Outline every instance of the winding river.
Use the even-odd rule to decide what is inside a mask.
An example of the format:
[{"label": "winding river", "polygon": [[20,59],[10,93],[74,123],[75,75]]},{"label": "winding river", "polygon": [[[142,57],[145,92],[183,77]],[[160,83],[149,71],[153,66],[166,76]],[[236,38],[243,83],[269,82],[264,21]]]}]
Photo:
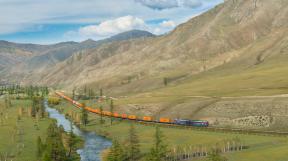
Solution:
[{"label": "winding river", "polygon": [[[111,146],[111,142],[103,137],[102,137],[98,135],[94,132],[89,132],[81,131],[77,126],[73,125],[73,131],[76,135],[81,137],[85,140],[85,144],[83,148],[84,149],[80,149],[76,152],[81,156],[81,161],[101,161],[101,152]],[[56,109],[52,108],[49,107],[47,102],[45,102],[45,107],[47,112],[49,113],[49,117],[57,120],[57,122],[58,126],[62,125],[67,133],[71,131],[71,124],[70,120],[66,119],[64,115],[59,113]]]}]

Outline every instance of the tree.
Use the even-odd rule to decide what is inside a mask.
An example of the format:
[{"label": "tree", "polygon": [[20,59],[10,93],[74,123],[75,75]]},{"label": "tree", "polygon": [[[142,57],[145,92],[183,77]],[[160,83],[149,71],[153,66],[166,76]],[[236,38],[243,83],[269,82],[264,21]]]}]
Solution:
[{"label": "tree", "polygon": [[8,96],[6,97],[5,98],[5,108],[10,108],[12,105],[11,101],[9,96]]},{"label": "tree", "polygon": [[100,92],[99,94],[101,98],[103,95],[103,89],[101,87]]},{"label": "tree", "polygon": [[112,143],[112,147],[110,149],[107,159],[109,161],[122,161],[127,160],[127,156],[123,149],[123,148],[119,142],[117,141],[119,140],[114,139]]},{"label": "tree", "polygon": [[131,123],[129,132],[128,145],[127,149],[128,151],[128,160],[131,161],[136,161],[140,159],[141,157],[141,155],[139,147],[139,142],[135,127],[134,127],[133,123]]},{"label": "tree", "polygon": [[111,99],[110,106],[110,110],[112,117],[111,115],[110,120],[111,126],[113,123],[113,118],[114,120],[113,116],[112,118],[114,110],[114,106],[113,99]]},{"label": "tree", "polygon": [[42,158],[42,161],[52,161],[52,159],[49,153],[47,152],[45,152]]},{"label": "tree", "polygon": [[163,78],[163,82],[166,87],[168,84],[168,78],[164,77],[166,78]]},{"label": "tree", "polygon": [[147,157],[146,160],[149,161],[162,161],[162,160],[164,161],[167,153],[167,145],[162,141],[164,141],[162,133],[160,130],[161,129],[157,126],[156,125],[155,137],[155,141],[153,149],[152,147],[150,153]]},{"label": "tree", "polygon": [[43,144],[41,139],[40,136],[38,136],[37,141],[37,152],[36,156],[37,154],[37,158],[41,158],[42,157],[43,149],[44,151],[43,147]]},{"label": "tree", "polygon": [[[47,132],[46,145],[45,153],[44,157],[49,159],[49,157],[53,161],[65,161],[67,160],[66,153],[62,140],[62,135],[55,121],[53,121],[48,128]],[[48,154],[49,156],[47,156]]]},{"label": "tree", "polygon": [[221,156],[219,152],[216,150],[211,150],[213,151],[209,153],[207,159],[208,157],[207,161],[228,161],[228,159],[223,156]]},{"label": "tree", "polygon": [[75,100],[75,87],[72,92],[72,99]]},{"label": "tree", "polygon": [[85,127],[88,123],[88,113],[86,109],[85,111],[85,105],[83,102],[83,107],[81,113],[81,122]]},{"label": "tree", "polygon": [[99,109],[100,111],[100,124],[103,124],[104,123],[103,118],[103,108],[101,104],[99,108],[101,109]]},{"label": "tree", "polygon": [[75,140],[76,138],[75,134],[73,132],[73,128],[72,121],[70,125],[71,129],[71,130],[69,134],[68,141],[68,146],[69,148],[68,153],[68,157],[72,156],[71,155],[71,151],[72,153],[73,148],[75,145],[76,144],[76,140]]},{"label": "tree", "polygon": [[84,94],[86,97],[87,91],[87,86],[85,84],[84,89]]}]

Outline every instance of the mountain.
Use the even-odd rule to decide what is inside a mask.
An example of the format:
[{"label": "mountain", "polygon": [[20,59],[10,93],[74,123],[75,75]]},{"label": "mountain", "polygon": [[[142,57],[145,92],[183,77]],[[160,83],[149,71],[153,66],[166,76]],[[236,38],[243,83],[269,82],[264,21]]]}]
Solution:
[{"label": "mountain", "polygon": [[78,53],[73,56],[42,73],[39,83],[54,85],[61,85],[62,87],[71,88],[76,85],[79,87],[86,85],[90,85],[95,88],[100,87],[106,88],[109,92],[117,93],[130,92],[141,92],[162,87],[163,78],[167,77],[173,81],[188,79],[200,73],[222,67],[228,69],[227,74],[232,69],[241,71],[261,64],[269,60],[286,52],[287,20],[287,1],[277,0],[272,2],[268,0],[257,1],[251,0],[244,1],[236,0],[228,0],[213,9],[182,24],[169,34],[158,37],[151,37],[147,39],[141,39],[107,43],[99,46],[95,49],[86,51],[80,54]]},{"label": "mountain", "polygon": [[96,47],[102,44],[111,42],[116,41],[120,41],[139,38],[148,37],[153,37],[154,35],[146,31],[136,30],[131,30],[133,31],[128,31],[111,37],[103,40],[95,41],[90,39],[82,42],[81,43],[71,42],[67,42],[54,45],[53,44],[53,48],[52,48],[39,56],[34,57],[25,64],[29,64],[29,69],[39,68],[40,67],[45,68],[50,65],[53,65],[66,59],[76,52],[83,50],[91,49]]},{"label": "mountain", "polygon": [[151,33],[146,31],[138,30],[132,30],[130,31],[124,32],[117,35],[113,36],[107,40],[110,41],[117,41],[128,40],[138,38],[153,37],[154,37],[156,36]]},{"label": "mountain", "polygon": [[[5,41],[0,41],[0,54],[1,58],[0,65],[0,70],[8,67],[6,73],[13,73],[13,77],[17,80],[30,73],[36,74],[41,73],[50,67],[56,64],[65,60],[75,53],[95,48],[100,45],[103,44],[117,41],[121,41],[141,38],[154,37],[154,35],[146,31],[136,30],[132,30],[111,37],[103,40],[95,41],[90,39],[80,43],[74,42],[66,42],[50,45],[21,44],[13,43]],[[9,48],[10,52],[3,52],[8,50]]]},{"label": "mountain", "polygon": [[[226,127],[237,127],[241,126],[253,128],[268,128],[272,129],[287,128],[287,117],[288,69],[288,1],[280,0],[226,0],[224,3],[180,25],[173,31],[166,35],[148,37],[103,43],[94,48],[73,53],[71,56],[50,66],[39,72],[32,70],[22,75],[18,74],[21,68],[11,68],[6,76],[13,80],[17,80],[24,84],[41,84],[59,88],[68,92],[75,88],[80,93],[85,86],[94,90],[104,89],[105,95],[116,97],[117,111],[129,114],[150,115],[175,118],[179,117],[183,118],[208,120],[211,125]],[[82,43],[93,44],[92,39]]]}]

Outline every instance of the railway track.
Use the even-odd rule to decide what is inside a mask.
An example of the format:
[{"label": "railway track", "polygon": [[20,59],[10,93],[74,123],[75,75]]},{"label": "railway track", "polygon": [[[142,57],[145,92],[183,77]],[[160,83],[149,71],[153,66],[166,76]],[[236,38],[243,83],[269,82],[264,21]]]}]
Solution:
[{"label": "railway track", "polygon": [[94,114],[101,115],[105,117],[112,117],[117,119],[121,119],[129,122],[133,121],[140,124],[150,126],[154,126],[156,125],[165,127],[170,128],[175,128],[186,129],[203,131],[218,132],[226,132],[238,134],[256,135],[269,136],[277,136],[286,137],[288,136],[288,132],[272,131],[252,130],[243,129],[229,128],[222,128],[210,126],[204,127],[187,126],[183,125],[176,124],[173,122],[167,121],[166,123],[166,120],[162,121],[146,120],[142,120],[137,119],[137,117],[130,118],[126,115],[125,119],[124,117],[123,119],[123,115],[119,117],[114,115],[109,112],[106,111],[100,112],[96,109],[93,110],[92,108],[88,107],[82,107],[83,105],[78,102],[59,92],[56,92],[56,95],[66,100],[76,107],[79,108],[84,108],[88,111]]}]

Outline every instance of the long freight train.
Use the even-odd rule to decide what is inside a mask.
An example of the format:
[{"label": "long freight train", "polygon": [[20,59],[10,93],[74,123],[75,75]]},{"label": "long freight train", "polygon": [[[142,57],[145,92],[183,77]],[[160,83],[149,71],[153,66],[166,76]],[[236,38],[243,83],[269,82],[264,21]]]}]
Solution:
[{"label": "long freight train", "polygon": [[56,92],[56,95],[68,101],[78,108],[83,108],[88,111],[92,113],[93,113],[109,117],[113,117],[118,118],[131,120],[138,121],[147,122],[151,122],[167,124],[173,124],[187,126],[203,127],[207,127],[209,126],[209,122],[208,121],[200,120],[191,120],[177,119],[173,120],[169,118],[160,118],[159,120],[155,120],[153,117],[149,116],[139,117],[135,115],[120,114],[115,112],[113,113],[112,113],[108,111],[102,111],[102,114],[100,110],[101,109],[94,109],[90,107],[83,107],[83,104],[80,103],[74,100],[60,92]]}]

